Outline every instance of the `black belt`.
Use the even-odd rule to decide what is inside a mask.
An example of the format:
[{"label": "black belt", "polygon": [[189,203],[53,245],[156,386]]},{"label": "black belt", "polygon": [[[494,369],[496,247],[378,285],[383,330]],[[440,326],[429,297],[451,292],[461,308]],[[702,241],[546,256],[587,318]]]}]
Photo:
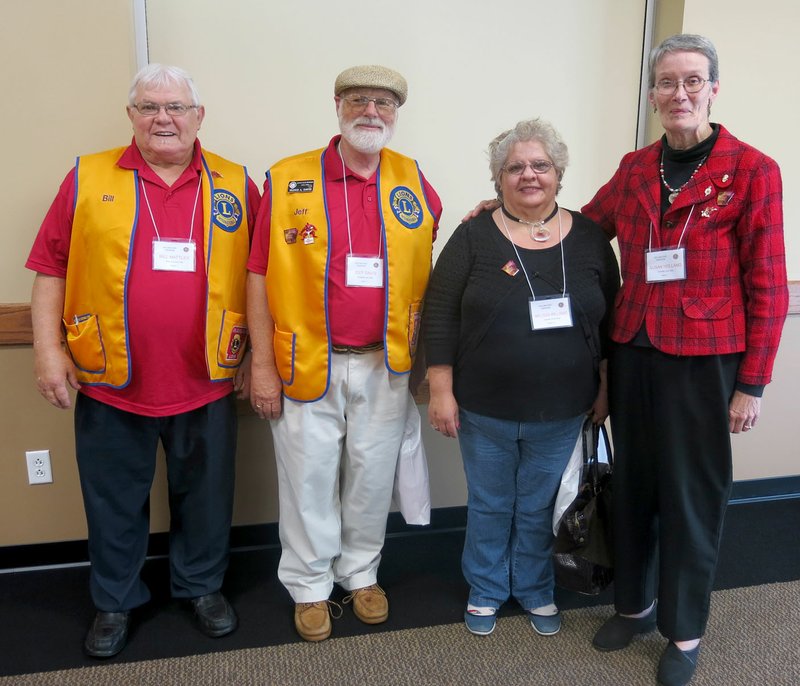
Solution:
[{"label": "black belt", "polygon": [[372,343],[361,346],[342,345],[332,344],[332,351],[335,353],[344,354],[348,353],[359,354],[364,354],[381,350],[385,347],[382,341]]}]

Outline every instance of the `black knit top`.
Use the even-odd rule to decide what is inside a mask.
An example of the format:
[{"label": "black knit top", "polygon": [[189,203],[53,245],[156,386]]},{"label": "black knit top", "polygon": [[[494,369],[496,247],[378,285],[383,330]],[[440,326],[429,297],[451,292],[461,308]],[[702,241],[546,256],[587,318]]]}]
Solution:
[{"label": "black knit top", "polygon": [[[529,314],[530,289],[521,268],[513,277],[502,268],[510,261],[519,266],[512,244],[497,228],[488,211],[459,226],[436,261],[426,297],[423,337],[428,365],[451,365],[454,369],[454,395],[460,407],[482,415],[517,421],[547,421],[574,417],[588,410],[598,393],[598,362],[607,355],[606,318],[611,313],[619,281],[617,260],[602,229],[578,213],[572,211],[573,225],[563,242],[567,292],[572,309],[573,327],[532,331]],[[536,297],[561,295],[563,284],[560,245],[543,249],[516,248],[528,274]]]}]

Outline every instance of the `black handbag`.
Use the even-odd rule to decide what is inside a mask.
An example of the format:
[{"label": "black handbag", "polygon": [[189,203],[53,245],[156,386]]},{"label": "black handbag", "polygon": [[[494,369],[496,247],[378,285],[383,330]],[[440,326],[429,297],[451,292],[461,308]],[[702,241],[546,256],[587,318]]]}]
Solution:
[{"label": "black handbag", "polygon": [[[596,595],[605,589],[613,579],[612,488],[613,459],[605,426],[598,427],[587,417],[582,428],[583,463],[577,495],[562,516],[557,529],[553,558],[556,584],[563,588],[583,594]],[[598,447],[602,436],[609,462],[600,462],[598,455]]]}]

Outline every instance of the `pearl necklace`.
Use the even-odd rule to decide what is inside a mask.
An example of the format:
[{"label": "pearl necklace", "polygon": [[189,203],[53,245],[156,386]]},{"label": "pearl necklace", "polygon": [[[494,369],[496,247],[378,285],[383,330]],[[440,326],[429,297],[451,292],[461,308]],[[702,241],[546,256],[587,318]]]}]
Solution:
[{"label": "pearl necklace", "polygon": [[519,223],[524,224],[529,226],[529,232],[530,238],[536,242],[546,242],[551,236],[550,230],[544,225],[555,217],[560,207],[555,203],[554,209],[546,218],[534,221],[530,221],[516,217],[507,210],[504,204],[501,207],[503,214],[509,218]]},{"label": "pearl necklace", "polygon": [[704,162],[707,156],[702,157],[688,179],[677,189],[671,187],[665,179],[664,170],[664,154],[662,150],[662,154],[659,167],[659,171],[662,182],[665,188],[670,192],[668,196],[668,201],[671,206],[678,195],[691,180]]}]

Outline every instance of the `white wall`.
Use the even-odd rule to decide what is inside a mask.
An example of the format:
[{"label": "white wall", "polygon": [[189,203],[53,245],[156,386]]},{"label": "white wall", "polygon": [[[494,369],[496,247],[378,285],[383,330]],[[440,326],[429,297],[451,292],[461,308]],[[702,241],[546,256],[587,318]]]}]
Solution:
[{"label": "white wall", "polygon": [[492,137],[523,119],[541,115],[555,124],[568,144],[573,160],[566,174],[560,202],[578,208],[612,172],[620,156],[634,145],[644,9],[641,0],[574,0],[562,3],[512,0],[410,0],[400,3],[365,3],[352,0],[308,0],[301,4],[241,0],[222,4],[213,0],[146,0],[150,61],[182,64],[194,75],[208,112],[200,136],[206,146],[247,164],[253,178],[261,185],[266,167],[284,156],[323,146],[337,130],[332,86],[339,71],[356,64],[381,63],[399,70],[409,82],[409,99],[400,111],[397,136],[390,146],[418,159],[424,173],[441,195],[445,207],[437,253],[464,213],[480,199],[493,196],[485,151]]}]

